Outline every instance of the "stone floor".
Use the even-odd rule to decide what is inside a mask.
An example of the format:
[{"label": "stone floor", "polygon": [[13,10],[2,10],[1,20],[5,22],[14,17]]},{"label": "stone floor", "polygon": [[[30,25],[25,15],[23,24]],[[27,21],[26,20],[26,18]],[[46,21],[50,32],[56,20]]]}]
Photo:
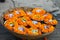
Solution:
[{"label": "stone floor", "polygon": [[[16,40],[18,39],[14,36],[7,30],[0,24],[0,40]],[[56,25],[56,30],[50,35],[46,38],[48,38],[48,40],[60,40],[60,20],[57,26]],[[2,13],[6,10],[10,8],[13,8],[14,6],[13,1],[9,0],[5,0],[7,1],[4,3],[0,3],[0,16],[1,14]],[[59,0],[58,1],[54,0],[52,1],[55,1],[57,4],[55,5],[57,5],[60,7],[60,5],[59,6],[58,4],[60,4],[59,2]],[[42,40],[40,38],[37,40]],[[59,17],[60,17],[60,16],[59,15]]]}]

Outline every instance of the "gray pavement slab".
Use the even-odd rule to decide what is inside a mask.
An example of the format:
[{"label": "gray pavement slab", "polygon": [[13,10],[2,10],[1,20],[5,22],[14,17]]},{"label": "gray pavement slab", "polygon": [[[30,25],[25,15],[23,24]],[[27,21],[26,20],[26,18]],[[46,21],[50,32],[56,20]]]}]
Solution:
[{"label": "gray pavement slab", "polygon": [[[0,40],[16,40],[16,37],[12,35],[8,30],[7,30],[0,24]],[[5,3],[0,3],[0,16],[3,12],[6,11],[7,9],[12,8],[14,7],[13,2],[11,0],[6,0],[6,2]],[[52,34],[47,37],[48,38],[48,40],[60,40],[60,20],[57,26],[56,26],[56,30]],[[22,1],[20,0],[20,2],[19,1],[14,3],[16,3],[15,6],[21,6],[22,5],[22,6],[25,6],[25,4],[23,5],[23,3],[21,3],[23,0]],[[59,0],[57,1],[57,0],[53,0],[54,2],[57,2],[57,4],[56,5],[58,5],[60,7],[60,5],[59,5],[60,3],[59,3],[60,1]],[[24,3],[26,3],[27,5],[26,6],[28,6],[27,2],[25,0]],[[30,3],[33,2],[30,0]],[[39,0],[35,4],[38,3]],[[17,1],[17,0],[14,0],[14,1]],[[33,6],[30,4],[30,6]],[[21,5],[19,5],[20,3]],[[37,5],[38,7],[39,5]],[[39,38],[38,40],[40,40]],[[52,10],[52,7],[51,10]],[[47,1],[45,0],[45,1]],[[36,0],[35,1],[36,1]],[[18,3],[18,4],[17,3]],[[34,4],[34,3],[33,3]],[[48,4],[47,4],[48,5]],[[49,4],[50,5],[50,4]]]}]

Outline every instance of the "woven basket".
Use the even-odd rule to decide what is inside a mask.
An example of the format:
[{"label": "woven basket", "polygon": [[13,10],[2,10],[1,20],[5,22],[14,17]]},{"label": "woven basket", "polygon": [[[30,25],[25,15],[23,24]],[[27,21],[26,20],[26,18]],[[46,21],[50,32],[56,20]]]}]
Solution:
[{"label": "woven basket", "polygon": [[[36,35],[38,36],[32,35],[26,35],[18,34],[14,32],[9,30],[12,34],[20,38],[24,38],[29,40],[33,39],[42,38],[52,33],[53,32],[43,34],[41,35]],[[3,16],[5,12],[0,16],[0,21],[3,26],[5,25],[3,25],[4,23]],[[21,8],[26,11],[27,10],[32,10],[32,8],[26,7],[18,7]],[[7,13],[7,11],[10,12],[14,9],[15,9],[17,8],[13,8],[6,11]],[[7,29],[7,28],[6,27],[6,29]]]}]

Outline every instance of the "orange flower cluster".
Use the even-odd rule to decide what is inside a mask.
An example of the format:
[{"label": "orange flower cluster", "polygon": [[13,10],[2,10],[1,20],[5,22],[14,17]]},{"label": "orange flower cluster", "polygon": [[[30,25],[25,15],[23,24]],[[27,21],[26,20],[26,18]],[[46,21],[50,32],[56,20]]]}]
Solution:
[{"label": "orange flower cluster", "polygon": [[22,9],[18,9],[11,11],[13,12],[8,12],[4,14],[4,18],[5,20],[4,25],[7,29],[17,33],[20,34],[24,34],[27,35],[25,34],[30,35],[42,35],[44,33],[48,33],[54,31],[54,29],[55,29],[53,25],[56,25],[57,24],[57,20],[55,19],[53,19],[53,15],[52,14],[45,11],[44,9],[40,8],[33,8],[33,10],[31,11],[25,11]]}]

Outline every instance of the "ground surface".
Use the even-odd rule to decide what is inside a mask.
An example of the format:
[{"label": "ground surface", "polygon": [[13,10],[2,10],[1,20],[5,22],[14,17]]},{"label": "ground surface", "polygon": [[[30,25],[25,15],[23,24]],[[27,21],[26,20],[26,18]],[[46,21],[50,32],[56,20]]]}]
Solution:
[{"label": "ground surface", "polygon": [[[7,31],[0,23],[0,40],[17,40],[15,36],[13,36],[9,31],[8,33],[8,29]],[[56,29],[49,37],[48,35],[48,40],[60,40],[60,20],[57,26],[56,25]],[[6,10],[12,7],[13,8],[14,7],[12,1],[10,0],[6,0],[6,2],[4,3],[0,3],[0,16],[1,14],[2,13]],[[59,3],[60,5],[59,1],[60,2],[59,0],[58,0],[52,0],[56,2],[59,7],[60,7]],[[59,17],[60,17],[60,16],[59,15]],[[40,40],[40,39],[39,38],[39,40]]]}]

